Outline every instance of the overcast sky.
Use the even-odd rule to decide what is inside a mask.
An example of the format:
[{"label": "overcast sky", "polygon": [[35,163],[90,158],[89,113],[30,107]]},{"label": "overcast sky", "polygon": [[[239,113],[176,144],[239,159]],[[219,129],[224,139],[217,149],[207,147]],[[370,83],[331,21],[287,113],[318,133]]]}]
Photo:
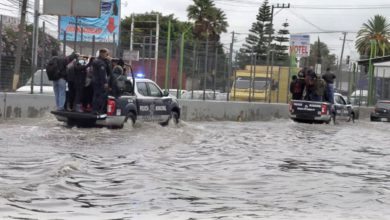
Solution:
[{"label": "overcast sky", "polygon": [[[289,29],[291,33],[310,33],[312,42],[316,41],[318,37],[329,46],[331,52],[339,56],[341,51],[342,43],[342,31],[348,32],[347,36],[347,40],[355,40],[356,31],[361,28],[362,24],[375,15],[380,14],[386,16],[390,22],[390,4],[389,0],[328,0],[324,1],[320,0],[292,0],[288,1],[278,0],[270,0],[270,5],[282,4],[290,3],[291,8],[287,9],[275,9],[274,26],[276,30],[280,29],[283,22],[287,19],[290,25]],[[228,32],[222,36],[223,43],[230,44],[232,31],[245,33],[237,36],[236,50],[242,45],[252,24],[255,20],[259,8],[264,0],[215,0],[216,6],[220,8],[226,13],[229,24]],[[153,11],[161,11],[164,15],[173,14],[182,21],[188,21],[187,17],[186,8],[193,3],[193,0],[122,0],[122,17],[130,15],[132,13],[141,13]],[[345,48],[345,55],[351,55],[352,59],[357,57],[353,41],[347,41]],[[317,33],[317,32],[336,31],[340,33]],[[127,6],[124,5],[127,1]]]},{"label": "overcast sky", "polygon": [[[270,5],[282,4],[290,3],[291,7],[287,9],[275,9],[274,16],[274,27],[276,30],[280,29],[283,22],[287,20],[290,25],[289,29],[290,33],[306,33],[310,34],[312,43],[318,39],[327,44],[331,52],[339,56],[341,52],[342,42],[342,31],[348,32],[344,56],[351,55],[352,60],[358,58],[354,45],[356,33],[361,27],[363,23],[377,14],[385,15],[390,23],[390,0],[384,0],[295,0],[285,1],[281,0],[270,0]],[[256,16],[263,0],[214,0],[217,7],[221,8],[226,14],[229,25],[228,33],[222,35],[222,41],[227,47],[231,41],[231,32],[234,31],[240,33],[236,39],[235,48],[237,51],[244,42],[252,23],[256,21]],[[163,13],[164,15],[173,14],[180,20],[188,22],[186,9],[189,5],[193,4],[193,0],[122,0],[122,17],[129,16],[133,13],[142,13],[156,11]],[[0,4],[1,13],[14,16],[18,14],[17,9],[13,9],[7,8]],[[10,0],[0,0],[0,3],[8,4]],[[29,0],[31,6],[35,0]],[[332,31],[337,33],[323,33]],[[56,23],[55,18],[52,23]]]}]

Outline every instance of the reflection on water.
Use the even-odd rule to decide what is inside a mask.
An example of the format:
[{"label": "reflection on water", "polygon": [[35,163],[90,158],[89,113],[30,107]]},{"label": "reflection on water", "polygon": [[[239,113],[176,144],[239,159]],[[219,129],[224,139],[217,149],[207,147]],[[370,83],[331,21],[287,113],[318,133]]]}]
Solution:
[{"label": "reflection on water", "polygon": [[154,124],[140,124],[135,128],[126,128],[121,130],[66,128],[49,117],[42,120],[14,121],[0,122],[0,219],[208,219],[388,219],[390,198],[390,147],[389,124],[361,122],[355,124],[327,125],[298,124],[285,120],[269,122],[238,123],[232,122],[184,123],[178,128],[173,126],[164,128]]}]

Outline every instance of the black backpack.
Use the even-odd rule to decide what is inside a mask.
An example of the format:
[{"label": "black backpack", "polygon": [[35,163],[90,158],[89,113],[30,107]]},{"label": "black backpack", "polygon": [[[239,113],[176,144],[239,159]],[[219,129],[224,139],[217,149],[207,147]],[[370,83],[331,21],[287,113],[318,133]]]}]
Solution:
[{"label": "black backpack", "polygon": [[61,78],[62,77],[61,73],[61,69],[59,64],[59,60],[58,57],[55,56],[50,59],[46,65],[46,72],[49,80],[51,81],[55,81]]},{"label": "black backpack", "polygon": [[119,75],[116,79],[116,83],[118,90],[122,92],[123,91],[125,90],[127,77],[124,75]]},{"label": "black backpack", "polygon": [[293,93],[299,94],[300,93],[302,93],[302,86],[300,81],[298,80],[296,80],[295,84],[294,82]]}]

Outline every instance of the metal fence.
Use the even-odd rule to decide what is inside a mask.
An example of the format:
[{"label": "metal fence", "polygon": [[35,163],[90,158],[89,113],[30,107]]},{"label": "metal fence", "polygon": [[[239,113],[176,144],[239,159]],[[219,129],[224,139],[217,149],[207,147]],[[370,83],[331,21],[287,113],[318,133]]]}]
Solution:
[{"label": "metal fence", "polygon": [[[156,81],[159,86],[177,97],[185,99],[218,100],[235,101],[235,81],[238,72],[245,71],[237,68],[235,60],[229,60],[230,45],[211,41],[199,41],[191,39],[181,38],[177,36],[168,41],[166,36],[160,36],[156,40],[156,33],[152,31],[147,34],[141,34],[135,35],[130,46],[130,39],[125,39],[121,36],[120,41],[106,42],[96,42],[93,37],[92,42],[87,42],[81,37],[79,42],[65,41],[57,43],[57,36],[50,36],[43,25],[38,34],[37,57],[33,63],[32,48],[32,26],[28,26],[23,49],[22,62],[18,87],[25,85],[28,81],[35,84],[41,82],[41,87],[44,76],[40,75],[40,70],[44,68],[45,64],[50,58],[52,49],[60,50],[64,54],[69,54],[74,51],[86,56],[96,56],[96,52],[101,48],[109,48],[113,57],[122,57],[126,63],[131,63],[135,74]],[[253,82],[248,90],[248,98],[240,101],[257,101],[280,103],[287,103],[290,97],[289,90],[290,78],[297,72],[288,67],[273,66],[271,61],[271,65],[267,67],[266,98],[262,100],[257,100],[252,94],[255,86]],[[12,91],[15,60],[16,37],[17,29],[13,26],[8,26],[0,20],[0,52],[1,56],[0,63],[0,91]],[[343,73],[345,79],[341,84],[340,91],[344,91],[346,96],[350,96],[355,90],[364,90],[364,73],[360,74],[358,70]],[[390,83],[383,75],[382,80],[376,80],[377,88],[381,88],[377,99],[387,98],[389,92],[388,88]],[[254,77],[263,66],[257,66],[256,61],[251,64],[253,70],[247,69]],[[121,30],[123,35],[131,30]],[[34,80],[28,80],[35,76],[41,76]],[[84,34],[81,27],[80,35]],[[234,52],[231,57],[237,57]],[[116,35],[111,38],[116,39]],[[33,92],[42,92],[42,90]]]}]

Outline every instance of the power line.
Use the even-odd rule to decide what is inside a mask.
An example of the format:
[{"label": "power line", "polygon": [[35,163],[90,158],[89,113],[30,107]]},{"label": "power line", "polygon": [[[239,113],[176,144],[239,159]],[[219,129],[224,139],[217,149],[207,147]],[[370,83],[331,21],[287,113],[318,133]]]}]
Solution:
[{"label": "power line", "polygon": [[303,16],[298,14],[295,12],[293,11],[295,10],[290,10],[290,12],[298,18],[304,21],[314,27],[323,32],[325,31],[325,30],[314,24],[307,19]]},{"label": "power line", "polygon": [[310,5],[292,5],[292,8],[307,9],[330,10],[334,10],[336,9],[343,10],[364,10],[377,9],[381,9],[390,8],[390,4],[384,4],[382,5],[366,5],[342,6],[330,6]]}]

